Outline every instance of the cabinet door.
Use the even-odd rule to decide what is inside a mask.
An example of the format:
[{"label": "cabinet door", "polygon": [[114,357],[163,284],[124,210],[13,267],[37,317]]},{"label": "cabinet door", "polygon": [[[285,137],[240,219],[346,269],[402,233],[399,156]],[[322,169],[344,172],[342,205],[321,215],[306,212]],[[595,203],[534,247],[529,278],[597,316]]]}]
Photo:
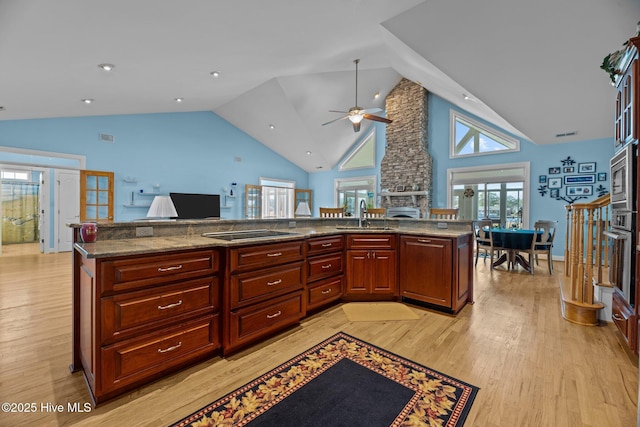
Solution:
[{"label": "cabinet door", "polygon": [[451,284],[452,280],[452,240],[435,238],[426,238],[402,237],[401,241],[400,256],[401,261],[400,268],[400,292],[402,296],[445,307],[451,308],[452,300]]},{"label": "cabinet door", "polygon": [[347,252],[347,294],[366,294],[370,292],[369,277],[368,269],[370,256],[370,251],[364,250],[353,250]]},{"label": "cabinet door", "polygon": [[370,264],[369,269],[370,273],[371,293],[383,293],[387,294],[391,293],[395,293],[396,287],[396,252],[388,250],[376,250],[371,252]]}]

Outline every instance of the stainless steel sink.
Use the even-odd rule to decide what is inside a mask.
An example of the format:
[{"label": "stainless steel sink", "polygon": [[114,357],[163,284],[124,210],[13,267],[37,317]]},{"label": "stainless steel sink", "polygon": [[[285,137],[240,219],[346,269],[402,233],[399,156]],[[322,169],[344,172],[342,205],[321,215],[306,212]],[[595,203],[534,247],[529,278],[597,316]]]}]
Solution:
[{"label": "stainless steel sink", "polygon": [[249,239],[256,239],[283,236],[290,236],[299,235],[298,233],[261,229],[256,230],[244,230],[238,231],[216,232],[203,233],[202,236],[230,241]]}]

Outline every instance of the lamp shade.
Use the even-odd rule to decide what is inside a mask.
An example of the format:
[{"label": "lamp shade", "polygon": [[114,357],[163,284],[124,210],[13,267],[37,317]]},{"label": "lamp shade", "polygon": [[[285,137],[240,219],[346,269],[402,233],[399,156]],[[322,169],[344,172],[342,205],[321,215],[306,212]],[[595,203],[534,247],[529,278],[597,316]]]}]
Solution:
[{"label": "lamp shade", "polygon": [[147,214],[147,217],[160,218],[164,218],[177,217],[178,215],[170,196],[155,196]]},{"label": "lamp shade", "polygon": [[307,202],[300,202],[297,207],[295,214],[299,216],[311,216],[311,212],[309,206]]}]

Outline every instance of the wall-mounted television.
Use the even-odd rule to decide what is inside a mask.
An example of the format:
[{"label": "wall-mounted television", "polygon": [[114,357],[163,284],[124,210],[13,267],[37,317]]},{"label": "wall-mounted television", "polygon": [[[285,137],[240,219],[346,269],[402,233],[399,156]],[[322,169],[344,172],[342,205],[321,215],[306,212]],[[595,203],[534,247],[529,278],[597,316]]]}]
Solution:
[{"label": "wall-mounted television", "polygon": [[183,193],[169,193],[178,214],[177,219],[220,219],[220,194],[205,194]]}]

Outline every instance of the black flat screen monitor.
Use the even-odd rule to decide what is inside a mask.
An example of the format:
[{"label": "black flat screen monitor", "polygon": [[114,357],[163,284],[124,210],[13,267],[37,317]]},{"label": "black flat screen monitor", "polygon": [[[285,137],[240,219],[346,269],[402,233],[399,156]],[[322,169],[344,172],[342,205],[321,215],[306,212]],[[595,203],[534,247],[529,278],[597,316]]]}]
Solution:
[{"label": "black flat screen monitor", "polygon": [[173,193],[169,193],[178,214],[177,219],[220,219],[220,195],[216,194]]}]

